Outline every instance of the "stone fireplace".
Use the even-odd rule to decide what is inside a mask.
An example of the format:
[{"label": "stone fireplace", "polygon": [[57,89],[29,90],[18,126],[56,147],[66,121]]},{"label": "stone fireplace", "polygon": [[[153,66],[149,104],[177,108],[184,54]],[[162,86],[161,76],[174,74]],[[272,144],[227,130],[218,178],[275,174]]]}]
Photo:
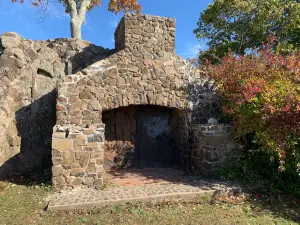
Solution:
[{"label": "stone fireplace", "polygon": [[[114,168],[139,167],[168,167],[177,166],[188,169],[195,169],[201,173],[210,175],[228,159],[235,147],[228,144],[230,133],[226,126],[206,124],[211,117],[216,117],[218,102],[215,82],[206,77],[205,73],[194,67],[185,60],[175,54],[175,19],[144,15],[126,15],[121,21],[115,32],[115,51],[109,56],[74,74],[66,76],[58,88],[57,107],[57,121],[53,130],[52,149],[52,160],[53,186],[57,189],[100,186],[103,184],[103,175],[106,169]],[[199,123],[207,125],[196,126]],[[219,154],[209,154],[215,151]]]},{"label": "stone fireplace", "polygon": [[176,131],[178,128],[178,115],[176,110],[164,107],[141,105],[139,106],[131,106],[108,111],[103,113],[102,119],[105,124],[105,137],[104,160],[104,166],[105,170],[120,168],[153,168],[176,167],[180,167],[180,146],[177,146]]}]

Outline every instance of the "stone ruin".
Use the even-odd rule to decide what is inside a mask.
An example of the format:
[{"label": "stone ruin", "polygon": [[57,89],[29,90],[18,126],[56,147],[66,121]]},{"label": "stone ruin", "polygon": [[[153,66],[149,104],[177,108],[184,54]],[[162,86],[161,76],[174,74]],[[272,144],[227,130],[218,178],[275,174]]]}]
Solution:
[{"label": "stone ruin", "polygon": [[52,167],[52,182],[55,189],[66,189],[78,187],[100,187],[104,181],[105,170],[133,167],[145,168],[152,167],[177,167],[207,176],[214,176],[217,170],[232,160],[236,154],[237,146],[234,141],[230,125],[217,123],[219,116],[219,101],[215,82],[185,60],[175,54],[175,19],[144,15],[126,15],[119,24],[115,32],[115,49],[110,50],[92,45],[87,42],[69,39],[60,39],[45,41],[27,41],[12,33],[7,33],[1,36],[2,49],[1,53],[0,112],[0,140],[2,144],[0,148],[0,176],[12,172],[24,172],[30,169]]},{"label": "stone ruin", "polygon": [[37,41],[25,40],[15,33],[5,33],[0,36],[0,178],[3,179],[10,175],[26,173],[32,171],[42,171],[52,166],[51,152],[52,140],[52,130],[56,122],[56,100],[58,83],[68,74],[74,73],[109,55],[110,50],[99,47],[85,41],[70,39],[60,39],[44,41]]}]

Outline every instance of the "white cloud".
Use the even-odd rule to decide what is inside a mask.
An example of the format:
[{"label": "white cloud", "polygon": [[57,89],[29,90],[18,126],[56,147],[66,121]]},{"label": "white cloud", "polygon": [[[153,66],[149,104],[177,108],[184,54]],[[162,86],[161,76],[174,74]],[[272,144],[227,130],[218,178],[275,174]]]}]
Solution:
[{"label": "white cloud", "polygon": [[186,48],[187,49],[179,54],[183,56],[183,57],[192,58],[197,56],[200,50],[206,49],[206,45],[203,43],[198,43],[194,44],[186,43],[186,45],[185,43]]},{"label": "white cloud", "polygon": [[61,4],[57,3],[50,2],[45,11],[41,11],[41,13],[45,13],[44,12],[51,18],[56,19],[69,19],[69,15],[66,13],[64,8]]},{"label": "white cloud", "polygon": [[2,10],[0,10],[0,14],[5,15],[16,15],[20,18],[22,19],[27,18],[39,20],[44,20],[48,18],[55,19],[69,19],[69,15],[65,13],[64,7],[59,3],[50,0],[48,6],[34,7],[28,2],[24,2],[23,4],[17,3],[10,3],[8,4],[12,4],[6,11]]}]

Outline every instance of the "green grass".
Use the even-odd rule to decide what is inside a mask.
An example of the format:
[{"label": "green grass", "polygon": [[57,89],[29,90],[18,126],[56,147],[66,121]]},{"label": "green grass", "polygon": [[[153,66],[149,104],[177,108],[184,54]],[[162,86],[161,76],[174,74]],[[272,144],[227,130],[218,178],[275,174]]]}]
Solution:
[{"label": "green grass", "polygon": [[45,185],[41,186],[30,186],[1,183],[4,188],[0,189],[0,224],[23,224],[27,225],[36,224],[49,224],[53,225],[58,224],[131,224],[221,224],[299,224],[300,220],[300,206],[288,198],[283,196],[260,196],[257,200],[253,197],[249,197],[247,201],[235,204],[223,203],[211,204],[209,197],[198,198],[191,202],[165,202],[158,204],[130,204],[119,206],[108,207],[92,211],[80,212],[76,211],[62,212],[48,212],[42,211],[46,204],[44,199],[51,193],[49,187]]}]

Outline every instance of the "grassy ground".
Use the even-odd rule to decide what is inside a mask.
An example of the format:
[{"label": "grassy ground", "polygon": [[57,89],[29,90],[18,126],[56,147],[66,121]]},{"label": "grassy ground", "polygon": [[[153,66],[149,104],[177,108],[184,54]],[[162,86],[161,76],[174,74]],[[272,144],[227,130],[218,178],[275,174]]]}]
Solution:
[{"label": "grassy ground", "polygon": [[166,202],[154,205],[144,204],[130,205],[109,207],[90,212],[47,212],[43,211],[45,204],[44,198],[51,193],[49,186],[37,185],[29,186],[0,182],[0,224],[67,224],[144,224],[236,224],[300,224],[300,204],[287,197],[279,196],[270,196],[256,195],[248,197],[248,200],[237,203],[220,203],[211,204],[208,198],[200,198],[188,203],[171,202]]}]

